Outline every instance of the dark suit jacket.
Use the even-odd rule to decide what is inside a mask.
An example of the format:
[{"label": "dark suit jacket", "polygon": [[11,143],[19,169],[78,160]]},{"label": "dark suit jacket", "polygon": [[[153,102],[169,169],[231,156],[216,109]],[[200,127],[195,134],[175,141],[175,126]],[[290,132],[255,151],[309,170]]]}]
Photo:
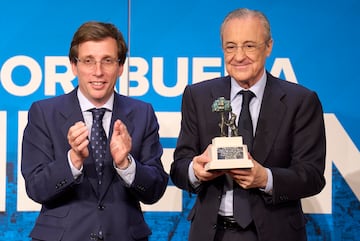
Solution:
[{"label": "dark suit jacket", "polygon": [[119,119],[124,122],[132,138],[132,147],[131,154],[134,158],[136,163],[136,172],[135,179],[132,185],[128,187],[113,167],[113,162],[108,148],[105,164],[102,188],[97,195],[97,178],[91,151],[83,166],[83,174],[75,180],[72,175],[67,155],[70,148],[67,138],[68,129],[78,121],[83,121],[83,118],[75,90],[68,94],[33,103],[29,111],[28,123],[24,131],[21,169],[25,180],[27,193],[30,198],[43,205],[30,236],[37,240],[61,240],[70,241],[89,240],[98,236],[103,236],[106,241],[114,241],[145,240],[152,233],[144,220],[139,201],[150,205],[161,198],[167,186],[168,176],[165,172],[161,163],[162,147],[159,140],[157,120],[151,105],[115,93],[114,104],[111,122],[110,138],[114,121]]},{"label": "dark suit jacket", "polygon": [[[267,81],[262,102],[253,145],[252,156],[262,165],[272,170],[273,178],[273,192],[271,197],[258,189],[249,189],[251,209],[260,240],[274,241],[285,240],[297,241],[306,240],[305,219],[301,206],[300,199],[319,193],[325,185],[323,173],[325,166],[325,134],[322,108],[316,93],[298,85],[281,80],[267,73]],[[175,185],[184,190],[197,193],[197,200],[189,215],[189,219],[192,223],[188,240],[213,240],[216,229],[217,214],[219,207],[224,184],[224,175],[203,184],[195,191],[189,183],[188,168],[193,157],[202,153],[211,142],[212,138],[220,135],[220,130],[218,124],[220,120],[219,114],[213,113],[210,107],[215,100],[220,97],[230,98],[230,77],[227,76],[187,86],[183,95],[181,129],[171,168],[170,175]]]}]

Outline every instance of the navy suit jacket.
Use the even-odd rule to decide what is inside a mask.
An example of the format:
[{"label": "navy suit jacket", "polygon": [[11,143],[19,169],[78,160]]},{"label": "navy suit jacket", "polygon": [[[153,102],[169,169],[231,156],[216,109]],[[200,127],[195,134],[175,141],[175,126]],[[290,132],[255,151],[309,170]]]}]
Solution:
[{"label": "navy suit jacket", "polygon": [[146,240],[151,231],[145,222],[140,206],[140,202],[151,204],[159,200],[162,196],[167,186],[168,176],[165,172],[161,163],[162,147],[159,141],[158,131],[159,127],[154,111],[150,104],[126,97],[115,93],[110,132],[109,136],[111,137],[113,124],[118,118],[124,122],[132,139],[132,148],[131,153],[136,163],[136,172],[135,179],[131,186],[127,185],[117,173],[113,166],[113,161],[108,147],[103,179],[102,189],[97,193],[97,177],[91,151],[83,166],[83,174],[78,178],[74,180],[68,161],[68,152],[70,148],[67,138],[68,129],[75,123],[83,120],[83,118],[77,96],[77,87],[71,93],[33,103],[29,111],[28,123],[24,131],[23,141],[21,170],[25,180],[27,193],[30,198],[43,205],[30,236],[36,240],[61,240],[72,241],[87,240],[102,237],[107,241],[113,241]]},{"label": "navy suit jacket", "polygon": [[[284,240],[299,241],[306,240],[306,233],[305,226],[306,220],[302,211],[300,199],[319,193],[325,185],[325,180],[323,174],[325,166],[325,133],[322,107],[316,93],[296,84],[281,80],[267,73],[267,80],[256,129],[253,146],[252,155],[261,165],[272,170],[273,178],[273,193],[269,195],[257,189],[249,189],[250,201],[253,218],[260,240],[275,241]],[[216,229],[217,215],[223,190],[225,178],[221,176],[211,181],[202,183],[199,189],[194,190],[189,182],[188,168],[193,157],[202,153],[216,136],[220,136],[220,129],[218,125],[220,121],[220,115],[212,112],[211,105],[219,97],[230,99],[231,80],[229,76],[210,80],[187,86],[183,95],[181,129],[171,168],[170,175],[175,185],[190,192],[197,193],[197,200],[188,217],[192,223],[188,240],[194,241],[203,240],[213,240]]]}]

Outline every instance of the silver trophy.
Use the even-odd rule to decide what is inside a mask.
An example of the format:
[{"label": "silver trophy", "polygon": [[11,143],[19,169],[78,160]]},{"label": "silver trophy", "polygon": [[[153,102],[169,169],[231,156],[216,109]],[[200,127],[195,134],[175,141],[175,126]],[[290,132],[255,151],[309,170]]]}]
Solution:
[{"label": "silver trophy", "polygon": [[[245,168],[249,168],[253,167],[253,162],[248,158],[247,151],[248,153],[247,146],[243,144],[243,139],[238,133],[238,129],[235,122],[236,120],[236,114],[232,113],[232,108],[229,100],[227,100],[223,97],[219,97],[221,98],[216,99],[212,105],[212,111],[220,114],[221,119],[219,124],[220,130],[220,137],[216,137],[212,139],[212,144],[210,153],[211,161],[205,165],[205,169],[210,171],[211,170],[221,170],[228,169]],[[228,135],[225,133],[229,133]]]}]

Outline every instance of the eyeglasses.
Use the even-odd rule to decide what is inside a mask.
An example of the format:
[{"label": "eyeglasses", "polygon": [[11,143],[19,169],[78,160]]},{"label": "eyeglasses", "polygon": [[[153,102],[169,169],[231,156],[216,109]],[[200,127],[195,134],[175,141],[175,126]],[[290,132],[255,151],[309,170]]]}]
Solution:
[{"label": "eyeglasses", "polygon": [[90,69],[93,70],[98,62],[100,63],[100,64],[103,68],[108,70],[113,68],[117,62],[118,63],[120,60],[121,59],[116,59],[108,57],[109,58],[100,59],[102,60],[98,61],[93,58],[88,58],[80,59],[75,57],[75,60],[78,62],[82,63],[85,67]]},{"label": "eyeglasses", "polygon": [[239,47],[245,54],[256,52],[255,51],[257,50],[263,45],[267,43],[267,41],[264,42],[259,44],[253,43],[247,43],[243,45],[239,46],[234,44],[229,44],[225,46],[223,48],[226,53],[232,54],[237,52]]}]

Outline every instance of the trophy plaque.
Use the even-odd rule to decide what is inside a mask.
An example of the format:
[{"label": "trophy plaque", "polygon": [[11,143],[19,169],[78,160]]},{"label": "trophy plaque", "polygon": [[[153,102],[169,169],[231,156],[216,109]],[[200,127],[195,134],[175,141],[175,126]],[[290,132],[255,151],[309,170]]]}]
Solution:
[{"label": "trophy plaque", "polygon": [[[247,168],[253,168],[253,163],[248,157],[248,153],[247,146],[243,144],[243,138],[238,135],[238,130],[236,124],[235,125],[236,115],[232,111],[230,101],[225,99],[223,96],[215,100],[212,106],[212,111],[215,112],[220,113],[221,119],[219,124],[221,136],[212,139],[212,145],[210,151],[210,155],[211,161],[205,165],[205,169],[209,171],[230,169]],[[225,127],[230,131],[230,135],[226,136]]]}]

